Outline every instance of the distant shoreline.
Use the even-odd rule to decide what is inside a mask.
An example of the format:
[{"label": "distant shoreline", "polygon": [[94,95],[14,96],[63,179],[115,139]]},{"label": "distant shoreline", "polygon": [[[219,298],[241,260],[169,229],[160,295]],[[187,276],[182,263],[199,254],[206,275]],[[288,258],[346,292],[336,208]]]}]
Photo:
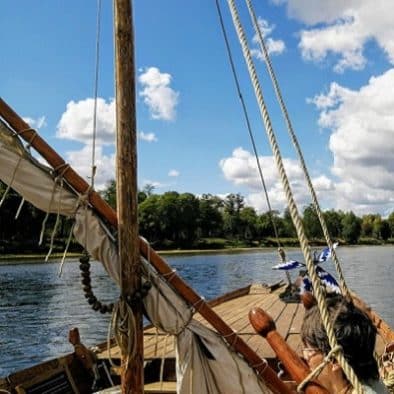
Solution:
[{"label": "distant shoreline", "polygon": [[[191,255],[214,254],[230,254],[255,253],[267,251],[274,251],[278,249],[275,247],[239,247],[237,248],[213,249],[204,249],[200,250],[196,249],[184,250],[169,250],[157,251],[157,253],[163,256],[180,255]],[[0,265],[7,265],[10,263],[18,263],[18,262],[26,264],[30,263],[34,264],[41,260],[43,262],[47,254],[34,254],[28,253],[26,254],[6,254],[0,256]],[[346,247],[381,246],[379,247],[393,246],[392,242],[387,244],[375,245],[362,244],[350,245],[342,245]],[[49,257],[49,262],[63,258],[63,253],[54,253]],[[68,253],[65,259],[75,258],[79,258],[83,253]],[[286,250],[300,249],[297,246],[284,246]],[[320,246],[311,246],[317,248]]]}]

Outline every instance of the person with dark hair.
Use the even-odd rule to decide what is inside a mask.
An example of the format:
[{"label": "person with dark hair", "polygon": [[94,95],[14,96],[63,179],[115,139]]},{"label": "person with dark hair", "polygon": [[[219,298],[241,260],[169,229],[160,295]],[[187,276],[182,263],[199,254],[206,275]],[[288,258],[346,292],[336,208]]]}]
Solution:
[{"label": "person with dark hair", "polygon": [[[376,337],[376,329],[369,317],[351,302],[342,296],[336,295],[327,297],[327,303],[329,315],[334,327],[334,331],[338,344],[342,347],[343,355],[353,370],[363,387],[365,394],[379,393],[390,393],[379,379],[378,365],[374,357],[374,352]],[[305,312],[305,317],[301,329],[301,337],[304,345],[303,356],[312,371],[321,364],[324,358],[330,351],[329,341],[318,309],[316,305]],[[323,369],[317,379],[331,393],[345,393],[349,394],[354,392],[351,384],[347,379],[337,360],[333,358]]]}]

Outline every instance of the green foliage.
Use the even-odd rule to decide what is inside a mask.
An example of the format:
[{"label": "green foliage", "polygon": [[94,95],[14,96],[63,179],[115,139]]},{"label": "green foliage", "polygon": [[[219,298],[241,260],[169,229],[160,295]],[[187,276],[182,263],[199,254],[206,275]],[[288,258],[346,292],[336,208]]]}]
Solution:
[{"label": "green foliage", "polygon": [[344,214],[342,211],[328,210],[323,213],[324,220],[325,220],[330,237],[334,239],[340,238],[342,233],[343,228],[342,225],[342,221]]},{"label": "green foliage", "polygon": [[108,182],[105,190],[100,193],[103,198],[109,205],[115,209],[116,209],[116,184],[115,180],[112,180]]},{"label": "green foliage", "polygon": [[303,215],[303,223],[305,231],[307,236],[311,238],[320,238],[324,235],[323,234],[320,222],[315,209],[313,205],[311,203],[310,205],[304,208]]},{"label": "green foliage", "polygon": [[[231,247],[262,246],[278,246],[278,241],[275,236],[274,225],[275,225],[281,246],[298,246],[299,242],[288,210],[286,209],[281,217],[277,211],[258,213],[251,207],[245,206],[244,197],[239,194],[229,194],[224,199],[207,193],[199,197],[189,193],[167,192],[163,194],[154,194],[154,186],[147,185],[138,193],[139,231],[157,249],[221,249]],[[47,252],[49,241],[57,215],[50,215],[46,227],[43,246],[38,246],[38,240],[45,214],[25,202],[18,220],[14,218],[22,198],[11,190],[7,195],[0,211],[0,253]],[[380,244],[386,242],[393,242],[394,211],[386,220],[375,214],[365,215],[360,219],[351,212],[347,213],[331,210],[323,213],[332,239],[341,239],[348,243]],[[324,244],[319,221],[312,205],[304,209],[303,220],[308,237],[313,243]],[[71,227],[71,221],[61,217],[54,245],[62,252]],[[112,180],[101,194],[109,204],[115,208],[116,204],[116,183]],[[0,199],[7,187],[0,182]]]},{"label": "green foliage", "polygon": [[388,221],[390,229],[390,237],[394,237],[394,210],[388,217],[387,221]]},{"label": "green foliage", "polygon": [[341,222],[343,227],[342,234],[342,236],[348,244],[356,244],[361,235],[361,219],[357,217],[356,216],[353,212],[350,212],[345,214]]}]

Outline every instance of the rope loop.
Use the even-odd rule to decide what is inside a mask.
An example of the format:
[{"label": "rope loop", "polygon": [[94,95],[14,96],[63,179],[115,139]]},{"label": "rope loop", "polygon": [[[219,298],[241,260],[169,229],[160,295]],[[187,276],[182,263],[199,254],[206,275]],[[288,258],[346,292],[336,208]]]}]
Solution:
[{"label": "rope loop", "polygon": [[[264,357],[259,363],[250,366],[257,371],[258,375],[260,375],[264,374],[264,373],[268,367],[269,366],[267,361]],[[264,366],[263,370],[261,372],[258,368],[262,366]]]},{"label": "rope loop", "polygon": [[[232,331],[232,332],[226,335],[222,335],[222,337],[226,339],[226,340],[230,346],[234,347],[238,339],[238,336],[236,331]],[[230,336],[234,336],[234,337],[232,344],[228,338],[232,337]]]},{"label": "rope loop", "polygon": [[200,297],[192,306],[191,308],[193,313],[198,312],[199,312],[199,308],[200,308],[203,303],[204,305],[205,300],[204,297]]},{"label": "rope loop", "polygon": [[298,393],[303,392],[304,387],[313,379],[317,377],[321,372],[325,366],[335,358],[337,354],[343,352],[342,346],[338,345],[333,348],[330,351],[324,358],[322,362],[309,374],[307,376],[297,387],[297,391]]},{"label": "rope loop", "polygon": [[63,163],[61,164],[53,169],[53,170],[56,175],[56,179],[60,177],[63,177],[66,172],[70,167],[71,166],[67,163]]},{"label": "rope loop", "polygon": [[172,282],[172,280],[176,274],[176,269],[172,269],[171,271],[163,274],[162,275],[165,279],[166,277],[167,282],[170,283]]},{"label": "rope loop", "polygon": [[121,296],[114,306],[108,332],[107,343],[109,358],[111,365],[114,365],[111,355],[110,339],[113,332],[117,345],[119,346],[122,355],[126,356],[125,364],[129,365],[131,361],[135,356],[137,351],[136,328],[136,321],[132,310],[130,306]]}]

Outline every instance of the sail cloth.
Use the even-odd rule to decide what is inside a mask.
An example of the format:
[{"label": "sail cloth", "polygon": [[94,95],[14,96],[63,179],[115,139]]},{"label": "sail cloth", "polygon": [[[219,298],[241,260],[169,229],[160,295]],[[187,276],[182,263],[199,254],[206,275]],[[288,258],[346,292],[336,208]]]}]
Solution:
[{"label": "sail cloth", "polygon": [[[149,280],[153,286],[143,301],[148,317],[157,328],[176,337],[177,389],[178,394],[195,393],[208,394],[235,393],[270,393],[270,391],[247,364],[243,358],[232,350],[221,336],[192,318],[195,310],[178,295],[145,259],[143,263],[143,281]],[[44,211],[73,217],[75,219],[74,234],[76,239],[91,255],[94,259],[101,261],[111,278],[119,285],[120,265],[116,245],[108,230],[91,208],[84,203],[84,198],[55,178],[51,169],[42,165],[33,158],[10,129],[0,119],[0,179],[15,190],[36,207]]]},{"label": "sail cloth", "polygon": [[51,213],[59,213],[66,216],[74,215],[78,204],[78,197],[64,187],[61,187],[61,181],[55,182],[50,169],[42,165],[29,154],[20,141],[10,129],[0,120],[0,178],[5,184],[9,185],[29,202],[39,209]]}]

